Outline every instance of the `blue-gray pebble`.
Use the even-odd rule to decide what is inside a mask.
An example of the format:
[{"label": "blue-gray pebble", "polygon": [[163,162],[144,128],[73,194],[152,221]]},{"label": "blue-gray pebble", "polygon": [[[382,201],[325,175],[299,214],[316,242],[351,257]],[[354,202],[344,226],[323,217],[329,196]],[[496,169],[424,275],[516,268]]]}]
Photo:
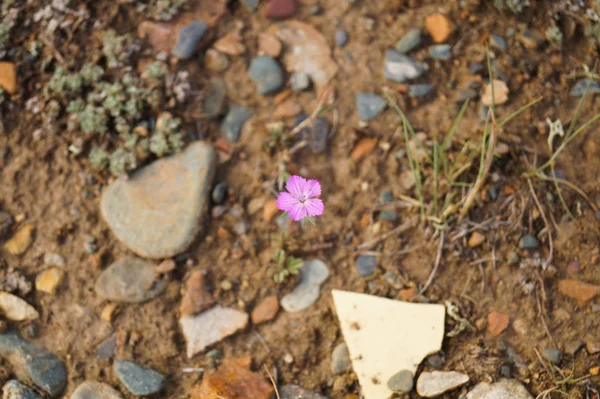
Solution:
[{"label": "blue-gray pebble", "polygon": [[2,399],[44,399],[39,395],[35,391],[16,380],[10,380],[4,385],[2,390],[3,394]]},{"label": "blue-gray pebble", "polygon": [[361,92],[356,95],[355,102],[358,113],[361,120],[367,121],[371,120],[375,118],[387,107],[387,103],[383,98],[378,95],[374,93]]},{"label": "blue-gray pebble", "polygon": [[425,66],[411,57],[407,56],[396,51],[397,50],[388,49],[385,53],[384,75],[386,79],[400,83],[420,77],[426,70]]},{"label": "blue-gray pebble", "polygon": [[576,97],[582,97],[586,92],[587,88],[587,94],[600,93],[600,82],[591,79],[585,78],[578,81],[574,86],[571,91],[571,96]]},{"label": "blue-gray pebble", "polygon": [[428,51],[431,57],[436,60],[448,60],[451,56],[451,46],[448,44],[436,44],[438,45],[433,45],[429,46]]},{"label": "blue-gray pebble", "polygon": [[259,94],[263,95],[274,94],[282,88],[284,84],[284,72],[279,63],[273,58],[266,56],[260,56],[253,59],[250,64],[249,70],[249,74],[253,81],[256,83]]},{"label": "blue-gray pebble", "polygon": [[246,6],[246,7],[252,11],[255,11],[257,8],[260,1],[261,0],[243,0],[243,2]]},{"label": "blue-gray pebble", "polygon": [[396,44],[395,49],[400,53],[405,54],[418,47],[421,41],[421,30],[418,28],[414,28],[405,34]]},{"label": "blue-gray pebble", "polygon": [[538,240],[534,237],[529,235],[524,235],[521,239],[519,244],[521,249],[537,249],[539,245],[539,244]]},{"label": "blue-gray pebble", "polygon": [[293,91],[298,92],[308,89],[310,85],[310,78],[308,74],[301,72],[294,72],[291,77],[291,86]]},{"label": "blue-gray pebble", "polygon": [[207,32],[209,26],[203,21],[192,21],[180,29],[177,43],[172,50],[172,54],[179,59],[189,59],[195,52],[199,43]]},{"label": "blue-gray pebble", "polygon": [[414,84],[409,86],[408,95],[411,97],[419,98],[420,97],[424,97],[428,95],[434,90],[435,86],[434,84]]},{"label": "blue-gray pebble", "polygon": [[403,392],[407,393],[413,390],[414,382],[414,377],[411,371],[407,370],[402,370],[395,374],[388,380],[387,385],[390,390],[397,392]]},{"label": "blue-gray pebble", "polygon": [[336,46],[340,47],[340,48],[345,46],[347,44],[349,36],[348,35],[347,31],[343,29],[337,29],[335,33],[335,40]]},{"label": "blue-gray pebble", "polygon": [[547,360],[553,364],[559,364],[561,360],[562,356],[562,352],[559,350],[555,348],[544,348],[541,352],[542,356]]},{"label": "blue-gray pebble", "polygon": [[507,46],[505,39],[498,35],[491,34],[490,37],[490,44],[491,46],[503,51],[506,50]]},{"label": "blue-gray pebble", "polygon": [[363,277],[369,276],[373,274],[377,263],[377,258],[372,255],[359,255],[356,260],[356,268],[360,276]]},{"label": "blue-gray pebble", "polygon": [[165,377],[161,374],[149,368],[144,367],[130,361],[124,360],[118,360],[114,363],[113,368],[118,378],[133,395],[140,396],[152,395],[162,390]]},{"label": "blue-gray pebble", "polygon": [[212,192],[212,199],[215,204],[222,204],[226,201],[229,188],[229,186],[227,182],[222,182],[217,184],[214,188]]},{"label": "blue-gray pebble", "polygon": [[232,105],[223,121],[220,129],[221,131],[221,136],[233,143],[237,142],[240,138],[243,126],[252,116],[252,111],[249,109],[240,105],[235,104]]}]

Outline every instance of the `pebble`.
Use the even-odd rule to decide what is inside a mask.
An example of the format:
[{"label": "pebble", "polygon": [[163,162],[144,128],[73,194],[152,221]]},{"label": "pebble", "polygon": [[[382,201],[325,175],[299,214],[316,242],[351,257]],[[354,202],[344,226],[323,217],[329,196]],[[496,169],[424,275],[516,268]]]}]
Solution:
[{"label": "pebble", "polygon": [[450,59],[452,51],[452,49],[450,45],[446,44],[439,44],[437,45],[433,45],[428,47],[428,50],[429,54],[433,59],[438,60],[446,60]]},{"label": "pebble", "polygon": [[9,213],[0,211],[0,240],[7,236],[12,226],[13,222],[12,216]]},{"label": "pebble", "polygon": [[261,0],[243,0],[243,2],[247,8],[251,11],[256,11],[257,8],[260,1]]},{"label": "pebble", "polygon": [[57,267],[65,267],[66,265],[66,261],[65,257],[57,253],[51,253],[49,252],[44,254],[43,258],[43,262],[46,266]]},{"label": "pebble", "polygon": [[20,255],[24,254],[29,247],[33,241],[34,226],[30,224],[25,224],[17,230],[15,234],[7,241],[5,242],[4,247],[9,254],[16,255]]},{"label": "pebble", "polygon": [[491,384],[487,382],[481,382],[474,387],[471,391],[467,393],[465,399],[533,399],[525,387],[518,381],[510,379],[504,379]]},{"label": "pebble", "polygon": [[209,27],[204,21],[192,21],[180,29],[177,42],[172,50],[172,54],[179,59],[190,59],[196,50],[198,45],[205,35]]},{"label": "pebble", "polygon": [[[441,369],[443,366],[445,361],[443,356],[439,353],[438,353],[430,355],[426,358],[426,362],[428,366],[434,369]],[[411,298],[414,296],[414,291],[413,289],[413,294],[408,297]]]},{"label": "pebble", "polygon": [[217,157],[211,145],[201,141],[192,142],[182,153],[158,160],[136,171],[132,176],[119,178],[105,189],[101,201],[102,215],[117,238],[131,250],[141,256],[154,259],[168,258],[183,252],[196,238],[201,229],[202,223],[207,216],[208,198],[216,168]]},{"label": "pebble", "polygon": [[100,360],[107,360],[113,358],[115,353],[117,343],[115,335],[106,339],[99,344],[96,350],[96,358]]},{"label": "pebble", "polygon": [[325,263],[317,259],[314,259],[305,261],[300,273],[300,283],[289,293],[282,298],[281,305],[287,312],[298,312],[306,309],[316,302],[320,294],[320,286],[329,278],[329,270]]},{"label": "pebble", "polygon": [[507,44],[505,40],[505,39],[498,35],[491,34],[490,37],[490,43],[491,47],[493,47],[503,51],[507,49]]},{"label": "pebble", "polygon": [[209,351],[208,351],[205,356],[212,359],[222,359],[224,356],[223,352],[219,349],[213,349]]},{"label": "pebble", "polygon": [[281,54],[283,46],[281,42],[273,35],[265,33],[261,33],[258,38],[259,54],[263,54],[273,58],[277,58]]},{"label": "pebble", "polygon": [[244,399],[271,399],[274,394],[273,384],[260,374],[250,371],[249,367],[245,367],[232,361],[222,365],[216,372],[204,376],[201,383],[191,389],[192,392],[191,399],[235,398]]},{"label": "pebble", "polygon": [[161,374],[151,369],[127,360],[116,360],[113,365],[113,369],[118,378],[131,394],[138,396],[142,396],[151,395],[162,390],[163,388],[165,377]]},{"label": "pebble", "polygon": [[104,299],[117,302],[134,303],[139,303],[147,301],[161,294],[167,288],[167,282],[164,280],[157,280],[156,277],[154,264],[142,259],[131,257],[124,257],[116,261],[103,271],[95,283],[95,289],[98,295]]},{"label": "pebble", "polygon": [[536,249],[539,247],[539,243],[537,239],[534,237],[529,235],[525,235],[520,239],[519,243],[519,247],[522,249]]},{"label": "pebble", "polygon": [[367,138],[369,137],[360,139],[354,148],[350,156],[353,161],[356,162],[360,160],[370,153],[376,148],[377,144],[377,138]]},{"label": "pebble", "polygon": [[528,49],[536,49],[544,44],[545,40],[542,36],[532,31],[527,30],[523,34],[518,36],[519,41]]},{"label": "pebble", "polygon": [[64,278],[65,272],[61,269],[55,267],[44,271],[38,274],[35,281],[36,290],[42,292],[52,295],[56,293],[57,288],[60,284]]},{"label": "pebble", "polygon": [[341,374],[351,369],[351,363],[349,351],[347,346],[345,343],[341,343],[336,346],[332,352],[331,359],[331,370],[334,375]]},{"label": "pebble", "polygon": [[585,342],[580,340],[576,341],[571,341],[566,344],[565,345],[565,353],[570,356],[574,356],[580,350],[585,346]]},{"label": "pebble", "polygon": [[279,213],[279,209],[277,205],[277,199],[273,199],[266,202],[263,207],[263,221],[265,222],[269,222],[274,218],[277,213]]},{"label": "pebble", "polygon": [[302,112],[302,108],[300,104],[296,100],[292,99],[288,99],[283,102],[276,107],[272,115],[276,118],[287,118],[296,116]]},{"label": "pebble", "polygon": [[211,78],[206,87],[206,94],[202,104],[202,114],[207,118],[212,119],[216,118],[222,114],[225,107],[227,96],[227,90],[225,82],[219,78]]},{"label": "pebble", "polygon": [[0,292],[0,309],[3,316],[9,320],[18,321],[34,320],[38,318],[39,314],[36,309],[29,304],[24,300],[15,295],[5,292]]},{"label": "pebble", "polygon": [[16,93],[18,89],[17,78],[17,71],[16,64],[9,62],[0,62],[0,87],[10,94]]},{"label": "pebble", "polygon": [[251,315],[252,324],[256,325],[273,320],[276,316],[279,311],[279,301],[277,295],[272,295],[265,298],[256,306]]},{"label": "pebble", "polygon": [[492,311],[487,318],[487,330],[489,335],[493,337],[499,336],[508,327],[510,319],[508,315],[496,311]]},{"label": "pebble", "polygon": [[293,91],[298,92],[303,91],[309,88],[310,86],[310,78],[308,74],[301,72],[294,72],[291,77],[291,87]]},{"label": "pebble", "polygon": [[38,395],[34,390],[22,384],[16,380],[10,380],[3,386],[2,391],[3,392],[2,399],[43,399],[42,396]]},{"label": "pebble", "polygon": [[408,86],[408,95],[411,97],[418,98],[425,97],[432,93],[436,85],[432,84],[413,84]]},{"label": "pebble", "polygon": [[272,19],[284,19],[290,17],[296,13],[297,9],[295,0],[271,0],[267,6],[265,17]]},{"label": "pebble", "polygon": [[430,372],[422,372],[417,381],[417,393],[423,397],[430,398],[438,396],[444,393],[455,389],[465,384],[469,381],[469,376],[465,374],[454,371],[434,371]]},{"label": "pebble", "polygon": [[274,94],[282,88],[285,82],[284,71],[278,62],[273,58],[266,56],[259,56],[252,60],[248,71],[251,78],[256,84],[258,93],[262,95]]},{"label": "pebble", "polygon": [[214,49],[208,49],[204,56],[204,64],[207,69],[211,71],[219,73],[225,71],[229,67],[230,63],[226,55]]},{"label": "pebble", "polygon": [[587,88],[587,94],[596,94],[600,93],[600,82],[586,78],[585,78],[578,81],[573,87],[571,91],[571,96],[576,97],[581,97],[585,94]]},{"label": "pebble", "polygon": [[211,194],[212,199],[215,204],[222,204],[227,200],[229,188],[229,184],[226,182],[220,182],[213,188],[212,195]]},{"label": "pebble", "polygon": [[395,199],[392,191],[388,190],[387,190],[380,192],[379,198],[381,203],[389,203],[394,202]]},{"label": "pebble", "polygon": [[244,124],[251,118],[253,114],[251,110],[241,105],[234,104],[232,105],[222,123],[220,128],[221,136],[233,143],[237,142],[240,138]]},{"label": "pebble", "polygon": [[425,20],[425,25],[428,32],[435,43],[444,43],[455,30],[455,26],[451,20],[441,13],[438,13],[427,16]]},{"label": "pebble", "polygon": [[389,48],[385,53],[385,58],[384,75],[386,79],[396,82],[402,83],[408,80],[420,77],[426,70],[425,66],[414,59]]},{"label": "pebble", "polygon": [[118,391],[117,391],[109,385],[95,381],[90,380],[82,383],[75,389],[69,399],[122,399],[122,397]]},{"label": "pebble", "polygon": [[233,56],[237,56],[242,55],[246,51],[246,47],[244,45],[242,41],[242,37],[238,33],[234,32],[230,32],[216,41],[213,46],[214,48],[222,53]]},{"label": "pebble", "polygon": [[544,358],[550,362],[555,365],[559,364],[562,357],[562,352],[559,350],[555,348],[546,348],[542,349],[541,354]]},{"label": "pebble", "polygon": [[[501,80],[495,79],[493,81],[493,94],[494,96],[493,101],[494,105],[500,105],[506,103],[508,100],[509,89],[505,82]],[[481,99],[483,105],[488,106],[492,106],[492,85],[486,84],[484,87]]]},{"label": "pebble", "polygon": [[214,304],[214,300],[211,294],[205,289],[205,273],[200,270],[193,270],[186,282],[182,294],[182,298],[180,308],[180,312],[185,315],[193,315],[209,308]]},{"label": "pebble", "polygon": [[471,247],[476,247],[482,244],[485,240],[485,235],[479,232],[475,231],[471,236],[468,241],[468,246]]},{"label": "pebble", "polygon": [[174,270],[177,266],[176,262],[172,259],[165,259],[156,266],[156,272],[160,274],[165,274],[170,272]]},{"label": "pebble", "polygon": [[312,391],[310,391],[296,385],[290,385],[286,385],[280,388],[279,391],[280,399],[329,399],[322,395]]},{"label": "pebble", "polygon": [[313,121],[309,130],[303,134],[304,139],[308,141],[310,149],[313,153],[318,154],[326,151],[328,138],[331,128],[329,121],[324,117],[316,117]]},{"label": "pebble", "polygon": [[216,306],[211,309],[193,316],[183,314],[180,320],[181,327],[187,343],[187,355],[190,359],[196,354],[202,351],[209,346],[240,330],[245,328],[248,323],[248,316],[245,312],[234,309]]},{"label": "pebble", "polygon": [[41,391],[52,398],[57,397],[65,388],[67,380],[65,366],[55,355],[51,353],[42,345],[23,339],[17,331],[13,330],[8,330],[0,335],[0,356],[10,362],[13,368],[13,373],[26,383],[31,383]]},{"label": "pebble", "polygon": [[399,392],[406,393],[412,391],[414,384],[414,378],[413,373],[409,370],[402,370],[390,377],[387,383],[387,387],[391,390],[395,392]]},{"label": "pebble", "polygon": [[387,108],[387,104],[385,100],[378,95],[374,93],[361,92],[356,95],[355,102],[358,113],[361,120],[368,121],[373,119],[377,117],[383,110]]},{"label": "pebble", "polygon": [[336,45],[338,47],[344,47],[347,43],[349,38],[348,33],[346,30],[342,29],[337,29],[334,36]]},{"label": "pebble", "polygon": [[377,257],[372,255],[361,255],[356,258],[355,266],[360,276],[363,277],[369,276],[373,274],[377,263]]},{"label": "pebble", "polygon": [[587,283],[577,280],[568,279],[564,279],[559,281],[559,292],[564,295],[576,300],[581,306],[585,305],[588,302],[595,297],[600,294],[600,286]]},{"label": "pebble", "polygon": [[385,221],[395,221],[398,219],[398,215],[395,211],[387,210],[381,210],[379,214],[379,219]]},{"label": "pebble", "polygon": [[409,31],[396,43],[395,48],[399,53],[405,54],[418,47],[421,41],[421,30],[418,28],[414,28]]}]

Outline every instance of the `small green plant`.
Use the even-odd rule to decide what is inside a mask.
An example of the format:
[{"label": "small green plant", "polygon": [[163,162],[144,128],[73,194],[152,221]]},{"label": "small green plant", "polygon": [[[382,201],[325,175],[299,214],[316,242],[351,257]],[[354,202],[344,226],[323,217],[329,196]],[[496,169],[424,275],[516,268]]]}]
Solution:
[{"label": "small green plant", "polygon": [[129,34],[118,36],[116,32],[112,29],[104,32],[102,38],[103,47],[102,51],[107,60],[107,64],[109,68],[115,68],[121,66],[127,59],[131,53],[131,48],[133,43],[133,39]]},{"label": "small green plant", "polygon": [[145,78],[152,81],[159,81],[167,75],[168,69],[166,65],[160,61],[156,61],[148,64],[145,68],[144,77]]},{"label": "small green plant", "polygon": [[559,47],[563,46],[562,45],[563,35],[559,27],[555,25],[548,28],[547,28],[545,33],[548,40],[550,42],[556,46]]},{"label": "small green plant", "polygon": [[282,231],[276,239],[278,248],[272,260],[275,262],[276,271],[273,278],[276,283],[283,283],[289,276],[298,274],[303,265],[303,259],[289,255],[286,249],[286,232]]},{"label": "small green plant", "polygon": [[0,49],[1,49],[9,42],[10,38],[10,32],[11,28],[8,24],[0,23]]}]

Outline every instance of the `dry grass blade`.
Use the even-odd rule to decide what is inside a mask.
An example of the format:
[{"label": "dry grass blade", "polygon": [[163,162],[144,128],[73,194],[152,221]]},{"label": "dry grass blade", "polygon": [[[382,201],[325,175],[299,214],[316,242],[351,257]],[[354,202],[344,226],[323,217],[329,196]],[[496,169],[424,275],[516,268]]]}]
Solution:
[{"label": "dry grass blade", "polygon": [[551,263],[553,256],[553,244],[551,232],[551,227],[549,223],[543,208],[535,192],[531,179],[527,177],[527,181],[535,203],[545,224],[548,236],[550,249],[548,257],[545,262],[546,267]]},{"label": "dry grass blade", "polygon": [[575,184],[563,179],[555,177],[554,179],[541,174],[537,174],[536,177],[542,180],[547,181],[553,181],[560,184],[564,185],[571,189],[581,196],[590,206],[595,213],[599,210],[598,205],[594,202],[578,187]]},{"label": "dry grass blade", "polygon": [[441,262],[441,258],[443,250],[444,241],[445,235],[443,229],[440,234],[439,245],[434,266],[430,275],[426,283],[420,291],[421,295],[426,292],[429,287],[432,283]]},{"label": "dry grass blade", "polygon": [[320,114],[323,109],[323,105],[330,95],[333,90],[333,86],[329,85],[323,91],[320,98],[316,108],[313,111],[309,117],[304,120],[296,126],[290,131],[289,136],[293,136],[299,133],[303,129],[307,126]]},{"label": "dry grass blade", "polygon": [[263,366],[268,375],[271,382],[275,390],[275,392],[277,399],[281,399],[279,394],[277,386],[274,379],[272,375],[266,366],[266,365],[263,364]]},{"label": "dry grass blade", "polygon": [[408,230],[416,225],[418,221],[418,217],[414,217],[404,222],[404,223],[399,226],[375,239],[365,242],[361,244],[356,248],[359,250],[363,250],[372,248],[380,242],[385,240],[390,237],[395,236],[404,232]]}]

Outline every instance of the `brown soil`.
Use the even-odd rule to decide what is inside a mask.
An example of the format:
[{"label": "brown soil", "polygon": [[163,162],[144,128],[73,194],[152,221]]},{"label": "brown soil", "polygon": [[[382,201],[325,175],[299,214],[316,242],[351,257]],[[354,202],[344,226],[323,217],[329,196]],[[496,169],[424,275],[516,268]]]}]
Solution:
[{"label": "brown soil", "polygon": [[[279,380],[312,389],[334,398],[356,398],[360,388],[353,374],[334,377],[330,370],[331,350],[342,340],[330,292],[335,288],[397,298],[399,289],[422,286],[429,276],[439,244],[431,225],[420,225],[399,237],[389,238],[371,249],[378,254],[379,266],[373,277],[359,278],[354,266],[357,245],[387,232],[401,222],[380,222],[371,216],[381,191],[390,190],[397,196],[416,194],[400,186],[401,167],[408,168],[407,159],[397,160],[394,153],[405,146],[401,136],[395,133],[399,118],[389,109],[366,127],[359,127],[353,96],[360,91],[378,91],[385,86],[400,89],[382,77],[383,55],[409,28],[422,25],[425,16],[440,10],[451,16],[459,28],[450,41],[457,52],[450,61],[428,63],[432,69],[419,81],[437,84],[434,98],[412,102],[407,96],[397,95],[415,129],[433,138],[446,132],[459,109],[454,100],[470,79],[467,62],[485,60],[484,37],[487,31],[505,36],[506,28],[546,30],[547,18],[541,8],[519,15],[501,14],[485,2],[462,11],[453,2],[426,1],[414,8],[399,2],[362,2],[351,8],[342,0],[320,0],[324,13],[314,16],[308,10],[317,1],[303,0],[297,19],[310,23],[329,39],[339,71],[333,82],[339,123],[326,154],[297,153],[288,169],[321,180],[326,211],[315,227],[291,226],[290,237],[304,257],[320,257],[332,271],[318,302],[303,313],[280,312],[274,322],[252,327],[216,345],[228,357],[251,355],[255,366],[277,366]],[[553,245],[551,268],[544,270],[535,264],[536,256],[543,261],[550,253],[549,241],[523,172],[536,157],[537,166],[547,159],[545,119],[561,119],[567,126],[578,102],[568,95],[573,82],[565,76],[592,59],[587,42],[578,33],[559,50],[547,44],[539,49],[526,49],[511,37],[507,52],[495,51],[499,66],[510,78],[509,103],[497,108],[499,119],[541,95],[543,100],[504,128],[499,139],[510,146],[510,152],[494,162],[485,190],[495,185],[501,194],[497,200],[479,199],[465,222],[455,223],[447,233],[441,267],[426,295],[415,301],[454,302],[462,315],[483,330],[444,339],[444,369],[466,372],[474,383],[499,378],[501,365],[511,364],[513,376],[526,384],[534,395],[552,386],[552,379],[534,352],[555,345],[545,330],[544,322],[560,350],[569,342],[600,336],[598,300],[583,307],[558,293],[558,280],[567,277],[567,264],[578,259],[582,270],[573,278],[599,285],[600,222],[587,203],[570,189],[563,190],[567,202],[578,217],[570,222],[559,202],[552,184],[534,179],[535,190],[551,222]],[[25,109],[25,101],[39,90],[51,72],[38,63],[20,66],[20,91],[11,109],[3,109],[5,132],[0,135],[0,148],[8,151],[0,161],[0,207],[14,216],[21,215],[37,229],[34,243],[22,258],[5,256],[0,265],[19,269],[31,282],[44,267],[42,257],[45,252],[59,252],[67,258],[67,277],[55,296],[35,292],[27,299],[41,312],[39,340],[66,362],[69,381],[65,398],[83,379],[98,379],[119,387],[109,361],[96,360],[96,346],[114,333],[118,338],[117,357],[127,357],[169,375],[164,397],[184,397],[202,375],[181,373],[184,367],[214,368],[216,362],[200,354],[189,361],[177,321],[183,277],[194,267],[209,269],[219,304],[251,310],[266,296],[276,294],[280,298],[292,288],[292,281],[279,285],[271,280],[275,270],[269,261],[276,248],[269,235],[278,231],[275,221],[264,223],[261,212],[249,218],[249,234],[233,239],[220,239],[215,232],[221,226],[233,231],[234,217],[211,219],[206,236],[181,257],[165,294],[143,305],[120,305],[112,324],[99,319],[105,303],[95,294],[92,284],[105,266],[127,252],[101,219],[98,206],[102,185],[92,179],[87,161],[71,155],[67,148],[72,139],[57,128],[37,138],[32,133],[43,125],[42,118]],[[231,57],[232,65],[223,75],[230,100],[252,108],[256,116],[248,123],[231,160],[221,165],[216,181],[229,181],[232,190],[226,206],[242,210],[253,197],[274,198],[270,188],[277,175],[278,152],[266,152],[263,144],[269,139],[264,124],[272,120],[272,98],[259,97],[246,72],[249,57]],[[600,199],[600,136],[593,126],[561,154],[556,168],[594,200]],[[216,26],[215,38],[224,35],[238,19],[245,22],[243,36],[250,55],[257,53],[257,36],[271,25],[260,13],[251,14],[235,1]],[[483,126],[476,100],[468,109],[455,141],[479,140]],[[78,27],[72,50],[62,54],[75,65],[88,56],[91,21]],[[492,309],[510,315],[510,326],[498,339],[487,336],[484,323]],[[390,143],[389,151],[380,147],[355,163],[348,156],[361,137],[377,137],[379,144]],[[120,33],[134,32],[141,19],[124,4],[116,20]],[[575,377],[581,377],[600,362],[599,357],[582,350],[575,357]],[[594,376],[582,384],[564,388],[574,397],[597,397],[599,378]],[[195,60],[178,64],[175,68],[190,70],[195,87],[202,87],[208,76]],[[90,5],[93,19],[108,27],[117,2],[107,6]],[[522,234],[538,235],[543,249],[530,252],[517,249]],[[335,19],[351,34],[349,44],[341,49],[334,46]],[[317,104],[315,90],[293,95],[309,114]],[[95,236],[102,256],[88,256],[83,245],[87,234]],[[219,135],[217,121],[201,125],[204,138],[214,142]],[[487,237],[481,246],[469,249],[467,232],[478,230]],[[581,122],[590,119],[600,100],[591,96],[583,107]],[[430,39],[426,38],[413,56],[424,60]],[[417,208],[398,208],[401,220],[417,215]],[[34,27],[17,28],[19,41],[36,32]],[[383,276],[387,270],[399,277],[395,288]],[[224,279],[233,282],[233,289],[225,292],[218,287]],[[367,31],[363,18],[374,18],[376,28]],[[311,251],[311,246],[330,242],[329,249]],[[522,266],[507,262],[516,251]],[[568,375],[572,363],[569,358],[561,364]],[[292,354],[293,364],[284,362],[285,354]],[[448,318],[447,332],[453,329],[455,322]],[[58,50],[64,37],[54,38]],[[370,224],[360,223],[367,214]]]}]

